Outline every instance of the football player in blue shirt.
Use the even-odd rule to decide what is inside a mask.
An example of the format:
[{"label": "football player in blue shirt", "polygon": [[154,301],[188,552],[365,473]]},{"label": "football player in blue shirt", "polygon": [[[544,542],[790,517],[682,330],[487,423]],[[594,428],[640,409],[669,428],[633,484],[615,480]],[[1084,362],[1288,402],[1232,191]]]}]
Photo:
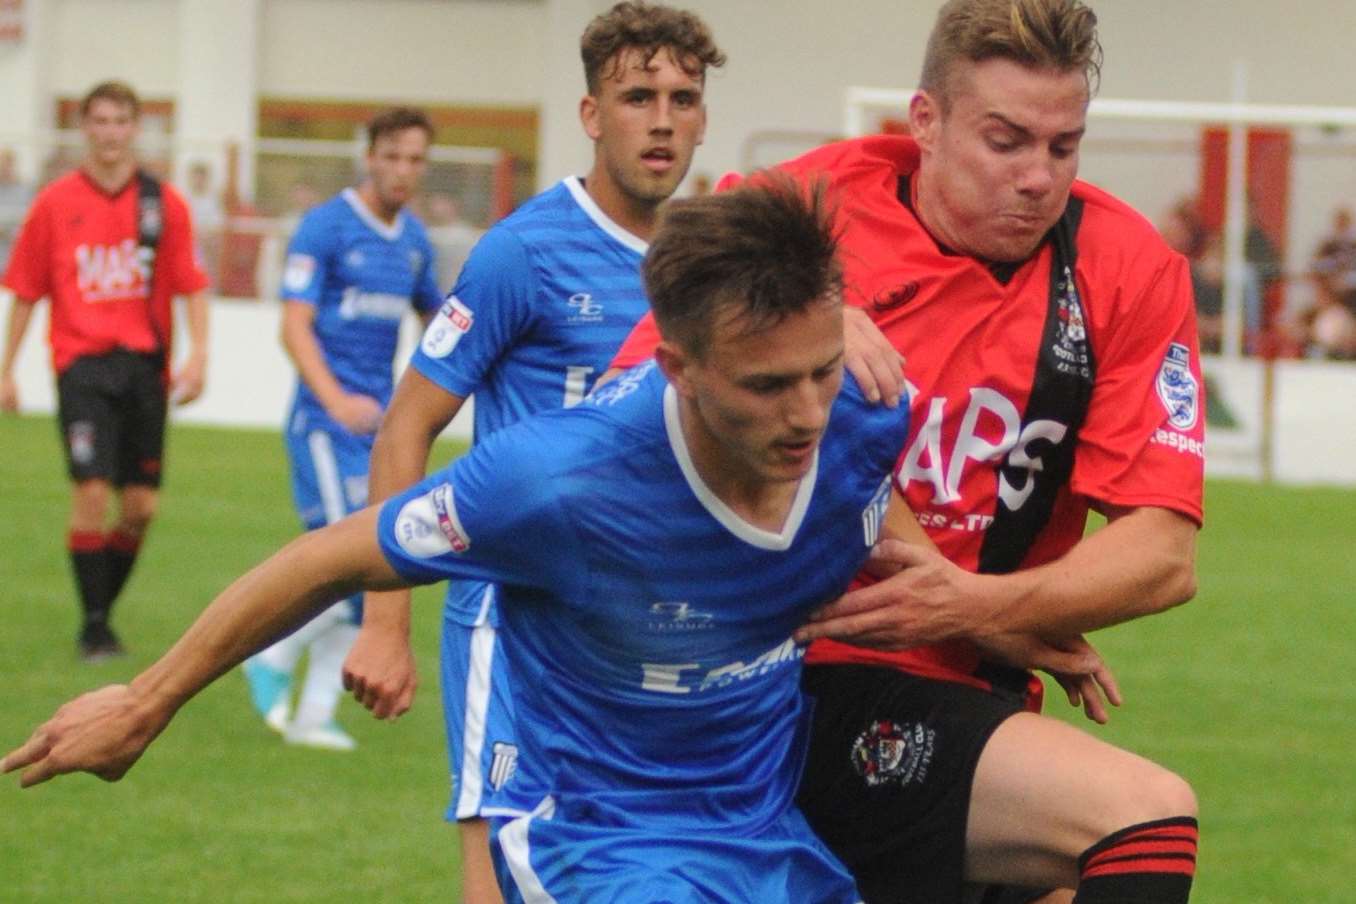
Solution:
[{"label": "football player in blue shirt", "polygon": [[[375,433],[393,390],[393,363],[401,320],[413,308],[427,322],[441,301],[432,249],[422,224],[406,209],[424,173],[433,128],[423,112],[399,107],[378,114],[368,125],[367,176],[358,187],[348,189],[306,212],[289,244],[282,283],[283,342],[300,375],[285,429],[294,500],[306,530],[334,522],[367,504],[368,461]],[[341,667],[356,635],[361,613],[361,596],[338,603],[296,633],[279,641],[245,663],[253,703],[266,722],[292,743],[337,750],[353,749],[354,740],[333,721],[342,690]],[[309,665],[294,717],[289,718],[290,688],[294,665],[309,647]]]},{"label": "football player in blue shirt", "polygon": [[[424,478],[431,443],[474,392],[474,435],[477,443],[532,413],[568,407],[582,400],[633,326],[648,309],[639,270],[661,204],[671,196],[686,173],[705,129],[705,70],[725,62],[706,25],[693,14],[659,5],[623,3],[591,21],[580,40],[587,91],[580,105],[581,124],[594,146],[594,163],[585,177],[570,176],[531,200],[490,230],[474,248],[440,314],[434,319],[401,382],[375,441],[371,475],[372,498],[376,502]],[[492,902],[495,891],[483,814],[518,765],[511,699],[495,633],[499,623],[493,586],[464,580],[449,584],[440,657],[451,775],[455,777],[447,818],[460,821],[465,899]],[[400,715],[412,702],[416,677],[409,645],[409,595],[382,594],[368,600],[366,622],[345,668],[345,681],[379,718]]]},{"label": "football player in blue shirt", "polygon": [[501,590],[502,648],[514,675],[522,764],[493,823],[500,882],[507,901],[857,902],[858,896],[846,871],[811,833],[793,801],[809,711],[799,689],[801,649],[790,636],[816,606],[841,593],[877,539],[890,495],[889,474],[907,431],[907,410],[870,404],[843,370],[842,284],[822,195],[774,180],[719,195],[674,203],[645,262],[645,280],[663,339],[654,360],[626,373],[579,406],[535,416],[491,436],[454,464],[386,502],[300,538],[227,589],[168,654],[128,685],[105,688],[71,702],[0,763],[0,771],[22,768],[25,787],[76,769],[117,780],[190,697],[260,643],[356,589],[434,582],[451,576],[496,582]]}]

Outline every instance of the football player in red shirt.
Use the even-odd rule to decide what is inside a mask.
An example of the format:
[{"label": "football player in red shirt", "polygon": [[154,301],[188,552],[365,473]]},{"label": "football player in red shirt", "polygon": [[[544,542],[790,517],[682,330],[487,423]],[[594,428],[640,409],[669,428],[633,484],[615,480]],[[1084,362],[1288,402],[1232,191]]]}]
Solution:
[{"label": "football player in red shirt", "polygon": [[[793,174],[829,178],[837,194],[847,288],[903,356],[913,416],[910,437],[896,468],[897,488],[937,549],[888,543],[878,551],[876,573],[897,573],[830,606],[800,634],[811,641],[805,687],[817,699],[815,728],[800,801],[815,828],[852,869],[867,902],[1009,902],[1058,900],[1174,903],[1188,900],[1196,853],[1196,800],[1187,782],[1163,768],[1038,713],[1040,685],[1025,669],[1088,659],[1067,669],[1107,683],[1081,633],[1166,609],[1193,596],[1195,536],[1202,517],[1204,414],[1193,303],[1187,266],[1129,206],[1075,178],[1088,101],[1101,62],[1093,15],[1079,0],[951,0],[941,9],[909,115],[912,138],[875,137],[828,146],[782,166]],[[1106,717],[1096,686],[1085,681],[1067,685],[1098,722]],[[1084,538],[1088,510],[1106,515],[1108,526]],[[617,359],[622,367],[635,359],[636,336]]]},{"label": "football player in red shirt", "polygon": [[[36,302],[46,296],[51,301],[49,338],[57,381],[59,414],[73,490],[67,542],[85,615],[78,646],[86,660],[122,653],[121,644],[109,625],[110,610],[129,574],[157,504],[168,393],[181,405],[198,397],[203,389],[207,355],[207,279],[194,256],[190,220],[185,203],[174,190],[138,170],[132,147],[139,128],[140,101],[130,87],[118,81],[96,85],[81,103],[81,118],[88,150],[80,168],[50,183],[35,199],[17,240],[2,284],[15,294],[0,364],[0,411],[17,412],[20,403],[13,367]],[[167,379],[172,331],[172,297],[186,294],[190,351],[180,369]],[[118,515],[110,530],[107,526],[111,498],[118,496]]]}]

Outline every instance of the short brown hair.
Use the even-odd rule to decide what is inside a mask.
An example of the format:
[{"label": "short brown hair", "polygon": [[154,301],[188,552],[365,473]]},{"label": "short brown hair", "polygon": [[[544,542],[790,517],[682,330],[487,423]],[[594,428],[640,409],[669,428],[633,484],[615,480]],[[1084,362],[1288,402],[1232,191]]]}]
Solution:
[{"label": "short brown hair", "polygon": [[108,80],[100,83],[93,87],[83,98],[80,105],[80,112],[82,117],[87,115],[94,101],[102,99],[121,105],[130,107],[134,118],[139,118],[141,110],[141,104],[138,96],[132,87],[125,82],[118,80]]},{"label": "short brown hair", "polygon": [[434,132],[431,122],[422,110],[409,107],[395,107],[383,111],[374,116],[367,124],[368,146],[369,151],[373,149],[379,138],[385,135],[392,134],[411,128],[418,128],[423,130],[431,142],[433,138]]},{"label": "short brown hair", "polygon": [[719,315],[730,309],[744,318],[750,332],[768,328],[822,300],[841,302],[842,272],[836,256],[837,236],[823,183],[801,185],[781,173],[759,173],[736,190],[668,203],[641,270],[660,334],[697,356],[703,355]]},{"label": "short brown hair", "polygon": [[632,48],[641,50],[645,66],[662,50],[669,49],[676,64],[693,77],[703,76],[707,67],[721,67],[726,62],[726,55],[716,46],[710,29],[694,12],[632,0],[615,4],[609,11],[594,18],[581,36],[581,54],[589,94],[596,94],[601,80],[617,73],[623,51]]},{"label": "short brown hair", "polygon": [[928,41],[919,87],[935,96],[944,109],[948,103],[948,79],[957,60],[975,63],[994,58],[1008,59],[1027,67],[1060,71],[1082,71],[1088,80],[1090,94],[1094,91],[1100,76],[1102,50],[1096,33],[1097,17],[1081,0],[949,0],[941,8]]}]

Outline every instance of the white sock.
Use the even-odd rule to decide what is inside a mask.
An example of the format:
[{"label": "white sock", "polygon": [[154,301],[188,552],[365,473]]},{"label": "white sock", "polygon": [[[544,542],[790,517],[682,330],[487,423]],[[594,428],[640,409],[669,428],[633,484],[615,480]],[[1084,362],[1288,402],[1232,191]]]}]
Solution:
[{"label": "white sock", "polygon": [[256,654],[258,660],[277,671],[291,675],[306,648],[312,644],[316,638],[331,628],[334,624],[346,621],[347,615],[346,603],[341,602],[325,610],[296,631]]},{"label": "white sock", "polygon": [[311,641],[305,682],[292,724],[293,730],[302,730],[324,725],[332,721],[343,693],[342,680],[342,665],[357,636],[358,627],[349,623],[345,617],[329,622],[326,629]]}]

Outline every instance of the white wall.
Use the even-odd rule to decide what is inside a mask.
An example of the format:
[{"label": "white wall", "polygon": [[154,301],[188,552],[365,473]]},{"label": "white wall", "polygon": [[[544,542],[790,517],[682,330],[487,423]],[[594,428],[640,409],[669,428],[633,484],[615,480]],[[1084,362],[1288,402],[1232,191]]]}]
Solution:
[{"label": "white wall", "polygon": [[538,64],[545,41],[542,2],[492,2],[469,0],[264,0],[260,51],[261,55],[260,90],[263,95],[333,99],[386,99],[430,103],[534,105],[540,101],[543,72]]}]

